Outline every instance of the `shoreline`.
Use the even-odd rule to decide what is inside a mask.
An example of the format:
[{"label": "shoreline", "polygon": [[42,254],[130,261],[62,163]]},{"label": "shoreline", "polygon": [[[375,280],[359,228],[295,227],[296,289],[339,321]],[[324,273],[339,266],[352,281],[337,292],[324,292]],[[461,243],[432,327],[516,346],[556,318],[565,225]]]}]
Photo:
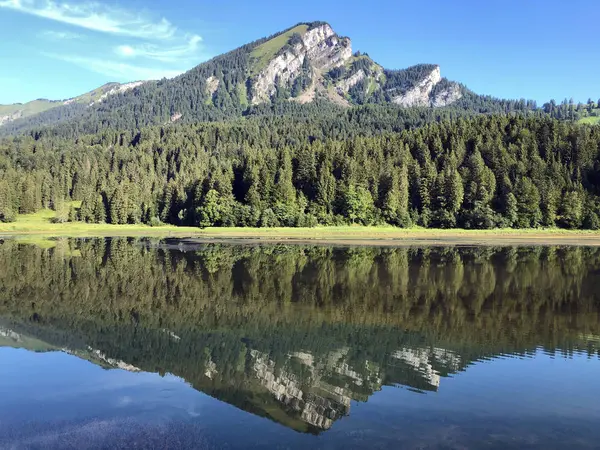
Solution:
[{"label": "shoreline", "polygon": [[378,227],[351,226],[302,228],[209,228],[205,229],[172,226],[152,227],[141,225],[119,225],[72,223],[63,224],[15,222],[6,224],[0,224],[0,238],[20,238],[27,241],[57,238],[132,237],[180,238],[188,243],[265,244],[283,243],[288,244],[344,245],[361,246],[480,246],[492,245],[513,246],[545,246],[549,245],[600,246],[600,231],[549,229],[502,229],[486,230],[398,228],[384,226]]}]

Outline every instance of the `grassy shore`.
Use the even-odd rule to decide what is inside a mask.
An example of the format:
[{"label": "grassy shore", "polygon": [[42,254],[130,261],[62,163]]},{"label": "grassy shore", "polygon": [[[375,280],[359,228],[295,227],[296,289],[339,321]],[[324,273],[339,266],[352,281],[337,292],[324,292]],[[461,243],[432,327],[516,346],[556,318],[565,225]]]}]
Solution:
[{"label": "grassy shore", "polygon": [[469,230],[455,229],[449,230],[414,228],[404,229],[388,226],[369,227],[361,226],[318,227],[312,228],[210,228],[180,227],[169,225],[154,227],[139,225],[88,224],[79,222],[58,224],[52,222],[54,211],[45,210],[31,215],[20,215],[14,223],[0,223],[0,236],[18,236],[25,241],[33,241],[35,237],[81,237],[126,236],[169,237],[193,238],[199,241],[234,242],[315,242],[362,245],[499,245],[527,244],[588,245],[600,245],[600,232],[575,230],[547,229],[515,230],[511,229],[479,230]]}]

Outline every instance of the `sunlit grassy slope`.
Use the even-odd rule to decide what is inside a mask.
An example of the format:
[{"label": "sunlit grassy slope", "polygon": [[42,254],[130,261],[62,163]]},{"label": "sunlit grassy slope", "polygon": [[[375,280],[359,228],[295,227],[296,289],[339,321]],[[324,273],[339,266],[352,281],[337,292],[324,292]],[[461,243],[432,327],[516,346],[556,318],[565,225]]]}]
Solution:
[{"label": "sunlit grassy slope", "polygon": [[[21,117],[28,117],[65,104],[65,101],[61,100],[53,101],[55,100],[38,99],[25,103],[21,103],[6,105],[0,105],[0,116],[11,115],[17,112],[21,111]],[[107,84],[72,99],[72,102],[83,104],[90,104],[112,89],[119,86],[119,83],[107,83]]]},{"label": "sunlit grassy slope", "polygon": [[285,46],[293,34],[297,33],[303,35],[308,29],[308,25],[305,24],[299,25],[276,37],[256,47],[251,53],[251,58],[253,59],[252,68],[252,72],[255,73],[264,68],[283,46]]},{"label": "sunlit grassy slope", "polygon": [[0,105],[0,116],[11,115],[17,112],[21,111],[21,116],[25,117],[33,115],[61,105],[63,102],[58,102],[41,99],[22,104]]}]

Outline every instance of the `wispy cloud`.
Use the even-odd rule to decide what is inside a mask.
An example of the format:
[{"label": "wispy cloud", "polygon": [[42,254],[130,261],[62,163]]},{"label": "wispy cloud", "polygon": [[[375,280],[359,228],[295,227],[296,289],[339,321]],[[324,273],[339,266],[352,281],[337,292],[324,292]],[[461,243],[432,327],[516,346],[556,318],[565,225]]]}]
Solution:
[{"label": "wispy cloud", "polygon": [[127,58],[145,58],[168,63],[181,62],[197,54],[202,38],[197,35],[192,35],[184,45],[177,45],[170,47],[163,47],[152,44],[146,44],[137,46],[127,45],[121,45],[113,49],[117,55]]},{"label": "wispy cloud", "polygon": [[177,30],[166,18],[155,20],[133,11],[117,7],[94,2],[79,2],[75,3],[59,2],[48,0],[0,0],[0,8],[10,9],[24,13],[99,32],[156,40],[168,39],[173,37]]},{"label": "wispy cloud", "polygon": [[49,39],[54,40],[72,40],[81,39],[85,37],[80,34],[67,31],[62,31],[46,30],[39,33],[40,37]]},{"label": "wispy cloud", "polygon": [[110,77],[115,81],[152,80],[175,77],[186,70],[170,69],[140,66],[99,58],[82,57],[73,55],[68,55],[49,53],[43,55],[59,60],[74,64],[87,69]]},{"label": "wispy cloud", "polygon": [[[37,33],[38,38],[48,41],[55,41],[44,55],[105,75],[116,81],[169,78],[177,75],[206,59],[208,55],[202,53],[202,39],[199,35],[180,30],[165,18],[113,5],[100,3],[90,0],[0,0],[0,9],[11,10],[61,23],[63,27]],[[86,39],[92,32],[104,34],[102,38]],[[89,32],[74,33],[72,27],[78,27]]]}]

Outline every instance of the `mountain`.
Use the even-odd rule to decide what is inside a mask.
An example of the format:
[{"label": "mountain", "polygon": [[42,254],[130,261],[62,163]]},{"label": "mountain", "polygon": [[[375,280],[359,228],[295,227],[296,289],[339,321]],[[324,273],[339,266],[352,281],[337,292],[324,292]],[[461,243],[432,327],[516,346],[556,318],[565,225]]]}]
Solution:
[{"label": "mountain", "polygon": [[[93,95],[87,94],[65,102],[48,102],[30,114],[8,114],[10,122],[0,129],[5,134],[17,133],[35,128],[67,122],[68,134],[81,133],[95,133],[105,128],[136,130],[145,126],[175,122],[222,121],[254,114],[273,114],[272,107],[294,108],[294,104],[327,105],[322,108],[314,108],[310,114],[316,114],[320,111],[366,104],[387,104],[405,107],[452,107],[479,112],[504,112],[511,109],[530,109],[536,105],[528,102],[509,102],[476,95],[465,87],[442,77],[439,65],[423,64],[400,70],[386,70],[365,54],[353,52],[351,39],[336,34],[330,25],[322,21],[299,24],[273,36],[259,40],[212,59],[175,78],[121,85],[109,84],[99,89],[102,93]],[[93,97],[104,97],[102,102],[88,101]],[[104,98],[107,91],[113,94]]]},{"label": "mountain", "polygon": [[38,99],[24,104],[20,103],[5,105],[0,105],[0,126],[7,123],[20,119],[36,115],[52,109],[70,105],[80,105],[86,107],[90,107],[100,103],[110,96],[130,90],[141,85],[144,81],[125,83],[123,84],[112,82],[79,96],[65,100],[56,100]]}]

